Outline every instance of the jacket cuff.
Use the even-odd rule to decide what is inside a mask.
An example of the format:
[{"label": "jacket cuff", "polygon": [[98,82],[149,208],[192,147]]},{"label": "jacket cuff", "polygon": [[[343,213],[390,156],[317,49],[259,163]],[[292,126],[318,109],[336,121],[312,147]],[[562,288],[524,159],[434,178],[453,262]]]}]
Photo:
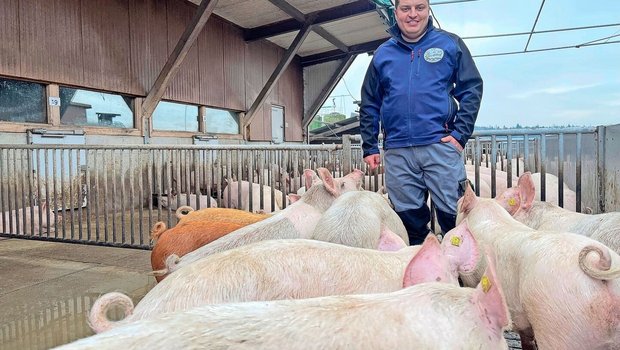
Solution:
[{"label": "jacket cuff", "polygon": [[363,154],[363,158],[364,158],[371,155],[375,154],[379,154],[380,153],[378,149],[369,149],[371,150],[364,151]]},{"label": "jacket cuff", "polygon": [[468,140],[467,139],[463,139],[463,135],[458,132],[455,130],[451,132],[450,135],[458,141],[460,145],[464,148]]}]

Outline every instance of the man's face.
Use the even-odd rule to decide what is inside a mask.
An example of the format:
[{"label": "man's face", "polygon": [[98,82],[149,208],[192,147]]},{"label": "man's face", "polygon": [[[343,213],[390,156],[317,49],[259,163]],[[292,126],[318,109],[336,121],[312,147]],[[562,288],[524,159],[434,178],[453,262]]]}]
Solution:
[{"label": "man's face", "polygon": [[400,0],[395,12],[397,23],[402,33],[405,38],[412,41],[416,40],[425,32],[429,18],[429,7],[428,0]]}]

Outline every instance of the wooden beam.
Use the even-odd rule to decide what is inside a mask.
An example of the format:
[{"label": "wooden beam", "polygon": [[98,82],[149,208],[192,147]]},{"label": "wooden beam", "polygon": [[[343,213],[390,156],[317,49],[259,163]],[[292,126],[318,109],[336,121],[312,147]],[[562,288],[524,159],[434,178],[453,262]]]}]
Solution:
[{"label": "wooden beam", "polygon": [[143,103],[142,109],[143,117],[150,118],[152,114],[172,79],[177,72],[185,57],[209,18],[217,4],[218,0],[203,0],[198,7],[196,12],[180,38],[175,48],[168,58],[153,86],[148,93]]},{"label": "wooden beam", "polygon": [[[305,15],[285,0],[269,0],[271,3],[296,20],[302,23],[306,21]],[[347,45],[342,42],[326,30],[318,25],[313,27],[313,31],[315,32],[336,47],[342,51],[347,52],[348,50]]]},{"label": "wooden beam", "polygon": [[348,53],[340,50],[333,50],[313,55],[305,56],[301,58],[301,64],[303,68],[309,66],[323,63],[337,60],[347,56],[349,54],[358,54],[363,53],[372,52],[377,49],[380,45],[389,39],[389,37],[384,38],[373,41],[365,43],[353,45],[349,47]]},{"label": "wooden beam", "polygon": [[54,97],[60,99],[59,89],[59,85],[55,84],[49,84],[46,88],[46,94],[47,96],[46,101],[48,121],[51,125],[56,126],[61,126],[60,117],[61,119],[60,110],[60,105],[54,106],[50,105],[49,97]]},{"label": "wooden beam", "polygon": [[319,94],[316,99],[308,110],[302,121],[302,129],[306,130],[313,118],[335,87],[352,63],[356,55],[352,54],[347,54],[342,60]]},{"label": "wooden beam", "polygon": [[[319,25],[336,21],[368,13],[377,11],[377,6],[368,0],[359,0],[357,1],[310,13],[304,17],[315,17],[314,24]],[[301,29],[302,23],[295,18],[286,20],[257,27],[248,29],[244,29],[244,37],[245,41],[252,41],[264,39],[282,34],[293,32]]]},{"label": "wooden beam", "polygon": [[242,128],[247,127],[255,116],[258,109],[261,107],[279,79],[294,57],[305,39],[311,31],[313,19],[308,19],[293,41],[276,67],[274,71],[249,109],[246,114],[242,124]]},{"label": "wooden beam", "polygon": [[341,132],[357,128],[359,128],[360,123],[361,122],[357,121],[352,123],[338,127],[336,127],[327,131],[314,135],[310,135],[310,140],[318,139],[326,137],[339,137],[337,134]]}]

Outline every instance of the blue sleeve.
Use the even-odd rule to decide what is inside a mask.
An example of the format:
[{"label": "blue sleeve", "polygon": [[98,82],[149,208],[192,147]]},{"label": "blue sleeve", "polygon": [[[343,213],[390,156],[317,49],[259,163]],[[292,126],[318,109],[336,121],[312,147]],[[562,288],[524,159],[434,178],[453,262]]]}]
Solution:
[{"label": "blue sleeve", "polygon": [[383,98],[383,93],[375,66],[374,67],[374,57],[367,70],[361,90],[360,121],[360,132],[362,139],[362,143],[363,157],[370,155],[379,153],[378,142],[380,111]]},{"label": "blue sleeve", "polygon": [[454,125],[454,129],[450,134],[464,147],[473,132],[474,126],[480,107],[483,91],[483,81],[470,53],[464,42],[459,37],[458,41],[459,53],[455,83],[454,96],[459,103],[459,109],[456,115]]}]

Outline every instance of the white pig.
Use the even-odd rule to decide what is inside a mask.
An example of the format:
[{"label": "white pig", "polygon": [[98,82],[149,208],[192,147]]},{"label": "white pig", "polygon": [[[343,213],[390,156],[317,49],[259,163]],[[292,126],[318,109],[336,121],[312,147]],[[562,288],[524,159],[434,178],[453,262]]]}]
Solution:
[{"label": "white pig", "polygon": [[[3,213],[0,213],[0,232],[6,233],[23,234],[29,235],[38,234],[40,230],[44,233],[54,232],[55,216],[54,212],[47,207],[47,202],[43,202],[41,206],[35,206],[23,208],[16,210],[7,211]],[[34,232],[32,232],[31,224],[34,224]],[[24,211],[26,216],[25,225],[24,222]],[[39,214],[41,214],[41,220],[39,223]],[[47,217],[49,213],[49,224]],[[4,231],[3,227],[7,228]]]},{"label": "white pig", "polygon": [[[440,244],[434,235],[429,235],[422,246],[407,247],[395,252],[355,248],[312,240],[275,240],[259,242],[226,251],[203,258],[171,275],[149,291],[134,309],[130,298],[120,293],[107,293],[94,303],[89,318],[89,323],[95,332],[100,332],[119,325],[108,320],[106,314],[109,307],[116,304],[125,308],[127,317],[123,320],[123,324],[165,313],[189,309],[201,305],[233,302],[317,297],[331,295],[356,294],[394,291],[402,288],[403,283],[415,284],[430,281],[441,281],[456,284],[458,274],[472,274],[480,257],[477,245],[465,222],[449,232],[460,237],[463,243],[458,246]],[[439,272],[434,268],[428,268],[428,264],[440,267]]]},{"label": "white pig", "polygon": [[[173,194],[169,196],[164,196],[160,197],[161,206],[167,208],[168,206],[172,210],[176,210],[180,207],[177,206],[177,197],[179,201],[180,199],[181,206],[185,206],[187,203],[187,199],[188,195],[186,193],[182,193],[178,195]],[[202,209],[211,207],[212,208],[217,208],[217,203],[215,199],[209,196],[205,195],[200,195],[199,200],[201,210]],[[198,209],[197,204],[197,194],[189,194],[189,205],[191,208]]]},{"label": "white pig", "polygon": [[[274,208],[272,211],[272,189],[270,186],[262,185],[263,197],[263,208],[261,209],[260,203],[261,205],[260,196],[261,186],[256,183],[252,183],[252,212],[256,213],[260,212],[267,213],[278,211],[284,207],[282,198],[283,193],[277,189],[273,189],[274,203]],[[231,180],[229,180],[227,185],[223,191],[222,203],[224,207],[248,211],[250,210],[249,201],[249,189],[250,183],[247,181],[241,181],[241,203],[239,203],[239,182]],[[229,191],[230,193],[230,201],[229,198]]]},{"label": "white pig", "polygon": [[[470,229],[480,244],[489,245],[497,257],[497,273],[506,293],[506,299],[516,330],[520,332],[524,347],[530,344],[532,331],[539,349],[603,349],[616,348],[620,342],[620,257],[601,243],[586,237],[570,233],[560,233],[552,234],[532,229],[515,220],[494,199],[477,198],[469,187],[458,205],[457,223],[467,217]],[[474,286],[478,279],[473,276],[461,276],[465,285]]]},{"label": "white pig", "polygon": [[591,215],[579,213],[562,208],[552,203],[534,200],[536,194],[535,185],[530,173],[526,172],[519,178],[517,186],[509,189],[496,198],[498,203],[512,215],[518,221],[534,229],[555,232],[570,232],[586,236],[603,243],[620,255],[620,212],[615,212]]},{"label": "white pig", "polygon": [[[412,286],[405,280],[404,289],[388,293],[321,297],[308,299],[237,303],[203,306],[186,311],[167,314],[151,319],[137,321],[58,348],[66,350],[75,349],[205,349],[333,349],[337,350],[354,349],[508,349],[502,331],[511,323],[501,289],[491,263],[489,267],[477,288],[462,288],[452,284],[431,282]],[[425,266],[425,271],[433,267]]]},{"label": "white pig", "polygon": [[[545,176],[545,201],[556,204],[559,204],[559,178],[552,174],[546,173]],[[576,209],[576,193],[565,184],[563,184],[563,207],[574,212]],[[541,201],[541,173],[534,173],[531,175],[533,181],[536,185],[536,199]],[[592,211],[588,208],[585,208],[582,203],[581,208],[587,211]]]},{"label": "white pig", "polygon": [[[344,192],[360,190],[363,173],[357,169],[344,177],[334,179],[327,168],[319,168],[318,172],[322,182],[314,184],[299,200],[265,220],[249,225],[231,233],[179,258],[175,255],[171,255],[167,260],[167,268],[159,271],[154,271],[154,275],[162,275],[172,272],[205,256],[243,245],[264,240],[277,239],[304,238],[310,238],[321,215],[330,207],[334,200]],[[314,172],[306,168],[305,172]]]},{"label": "white pig", "polygon": [[368,191],[353,191],[344,194],[337,198],[329,209],[322,215],[313,232],[313,239],[342,244],[355,247],[376,249],[380,236],[389,232],[398,235],[403,241],[403,245],[409,245],[408,234],[400,218],[390,206],[387,200],[379,193]]}]

